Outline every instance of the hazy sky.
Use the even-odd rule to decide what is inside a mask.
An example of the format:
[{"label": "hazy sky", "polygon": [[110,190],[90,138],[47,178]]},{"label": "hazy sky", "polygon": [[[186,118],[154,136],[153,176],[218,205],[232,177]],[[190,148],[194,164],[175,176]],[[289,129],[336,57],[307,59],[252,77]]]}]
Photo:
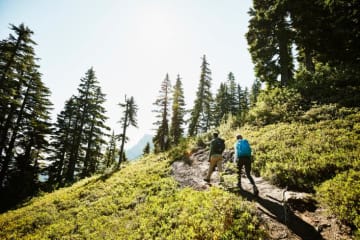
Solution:
[{"label": "hazy sky", "polygon": [[215,96],[220,83],[225,81],[229,72],[233,72],[237,81],[243,87],[250,87],[254,80],[253,68],[245,36],[247,30],[249,17],[247,13],[252,4],[252,0],[58,0],[0,0],[0,39],[7,38],[10,32],[9,25],[23,23],[34,31],[33,39],[38,43],[35,49],[36,56],[40,58],[39,65],[45,84],[52,91],[51,100],[54,105],[52,115],[55,122],[56,116],[64,107],[64,103],[72,94],[76,94],[80,79],[90,67],[94,68],[102,90],[106,95],[107,100],[105,105],[109,119],[107,124],[119,133],[121,126],[117,123],[121,116],[121,110],[117,104],[124,101],[124,95],[133,96],[139,108],[138,115],[138,129],[130,128],[128,134],[130,138],[127,148],[134,144],[145,133],[154,134],[154,120],[153,105],[159,93],[161,83],[168,72],[173,85],[178,73],[181,76],[185,94],[185,101],[188,108],[192,108],[200,76],[201,57],[205,54],[212,72],[212,91]]}]

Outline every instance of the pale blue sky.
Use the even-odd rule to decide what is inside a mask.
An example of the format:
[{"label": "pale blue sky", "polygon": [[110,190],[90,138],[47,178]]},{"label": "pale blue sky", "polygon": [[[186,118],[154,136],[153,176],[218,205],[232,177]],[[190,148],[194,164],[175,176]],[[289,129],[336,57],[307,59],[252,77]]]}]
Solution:
[{"label": "pale blue sky", "polygon": [[52,92],[51,100],[54,104],[53,115],[54,119],[70,96],[77,93],[77,86],[87,70],[93,66],[103,91],[107,96],[106,108],[109,119],[108,123],[118,134],[120,127],[117,122],[122,115],[117,104],[124,101],[124,95],[133,96],[139,107],[138,117],[139,129],[129,129],[130,142],[127,147],[131,146],[145,133],[153,134],[154,108],[152,104],[157,98],[161,83],[167,72],[173,85],[178,73],[182,77],[187,107],[192,108],[200,76],[201,57],[206,54],[212,74],[212,91],[215,95],[220,83],[225,81],[228,73],[232,71],[240,85],[250,87],[254,80],[253,67],[245,38],[249,17],[247,13],[252,4],[252,0],[85,0],[0,0],[0,39],[6,38],[10,32],[9,23],[17,25],[23,23],[34,31],[33,39],[39,44],[36,48],[36,56],[40,58],[40,71],[43,75],[43,80]]}]

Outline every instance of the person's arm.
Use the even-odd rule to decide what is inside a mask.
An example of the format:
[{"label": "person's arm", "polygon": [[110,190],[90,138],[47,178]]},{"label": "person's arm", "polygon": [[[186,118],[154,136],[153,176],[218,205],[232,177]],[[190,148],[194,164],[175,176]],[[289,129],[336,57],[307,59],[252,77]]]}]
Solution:
[{"label": "person's arm", "polygon": [[211,157],[212,153],[212,147],[213,149],[212,144],[213,146],[213,141],[211,141],[210,144],[209,158],[208,161],[210,162]]}]

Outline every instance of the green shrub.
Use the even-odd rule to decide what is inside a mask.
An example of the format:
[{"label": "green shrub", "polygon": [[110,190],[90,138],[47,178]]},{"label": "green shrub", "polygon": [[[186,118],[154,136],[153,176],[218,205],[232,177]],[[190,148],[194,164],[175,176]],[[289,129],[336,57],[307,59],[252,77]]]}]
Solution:
[{"label": "green shrub", "polygon": [[301,116],[298,118],[301,120],[309,123],[313,123],[325,120],[327,120],[344,119],[345,117],[360,111],[356,108],[352,109],[341,107],[339,105],[335,104],[330,104],[322,105],[314,104],[312,107]]},{"label": "green shrub", "polygon": [[60,189],[54,192],[35,199],[25,207],[5,213],[0,215],[0,239],[141,239],[265,239],[265,234],[256,215],[254,206],[235,195],[214,187],[207,191],[198,191],[188,188],[180,189],[177,183],[170,175],[170,164],[173,157],[182,156],[184,147],[179,146],[173,153],[164,153],[156,155],[150,154],[135,162],[131,162],[110,176],[96,176],[79,181],[71,187]]},{"label": "green shrub", "polygon": [[360,113],[347,114],[354,111],[350,109],[346,110],[336,109],[338,119],[332,120],[324,120],[313,123],[306,123],[294,122],[290,124],[280,123],[266,126],[261,128],[248,126],[236,130],[249,140],[252,146],[254,155],[253,170],[255,174],[263,176],[279,186],[288,186],[294,189],[312,192],[314,191],[314,187],[342,172],[349,169],[356,169],[360,168],[360,136],[357,129],[359,125]]},{"label": "green shrub", "polygon": [[189,144],[188,141],[184,140],[182,140],[178,145],[174,147],[169,150],[168,155],[169,158],[171,163],[175,161],[183,161],[188,164],[191,165],[191,161],[189,157],[189,153],[188,148]]},{"label": "green shrub", "polygon": [[331,211],[337,215],[340,219],[356,228],[358,231],[360,228],[360,174],[359,169],[355,170],[351,169],[338,175],[332,179],[325,182],[320,186],[316,188],[319,201],[326,203],[330,207]]},{"label": "green shrub", "polygon": [[249,122],[261,126],[273,123],[282,122],[290,122],[296,119],[302,112],[300,104],[302,100],[301,95],[293,89],[283,88],[276,87],[276,88],[271,89],[263,91],[259,94],[258,99],[255,106],[250,110],[249,115]]},{"label": "green shrub", "polygon": [[296,81],[294,81],[293,87],[297,89],[301,94],[306,102],[310,102],[314,101],[322,104],[337,103],[343,106],[350,107],[358,107],[360,100],[359,71],[357,68],[350,68],[340,65],[335,68],[319,62],[315,66],[315,73],[306,70],[304,67],[301,67],[295,76]]}]

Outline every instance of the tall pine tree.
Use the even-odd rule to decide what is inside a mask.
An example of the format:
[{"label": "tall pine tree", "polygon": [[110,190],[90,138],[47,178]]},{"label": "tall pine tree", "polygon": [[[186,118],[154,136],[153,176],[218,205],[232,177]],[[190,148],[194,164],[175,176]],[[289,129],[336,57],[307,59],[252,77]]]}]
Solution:
[{"label": "tall pine tree", "polygon": [[116,153],[116,149],[117,139],[114,131],[113,131],[110,137],[110,139],[107,146],[104,158],[104,167],[108,168],[114,165],[115,161]]},{"label": "tall pine tree", "polygon": [[155,112],[157,120],[154,124],[157,127],[155,136],[153,137],[154,149],[155,152],[161,152],[167,150],[170,146],[169,122],[168,118],[169,118],[170,99],[171,89],[171,84],[168,73],[166,74],[165,79],[162,81],[159,95],[154,104],[157,108],[152,112]]},{"label": "tall pine tree", "polygon": [[221,83],[218,91],[215,97],[214,110],[214,120],[215,126],[219,126],[224,117],[225,117],[231,112],[231,108],[230,99],[228,92],[228,87],[225,83]]},{"label": "tall pine tree", "polygon": [[200,133],[205,132],[210,129],[213,124],[214,119],[212,113],[213,104],[213,100],[211,90],[211,72],[208,66],[209,64],[206,59],[205,54],[202,59],[200,79],[193,108],[190,113],[191,114],[190,118],[189,129],[188,134],[191,136],[195,136]]},{"label": "tall pine tree", "polygon": [[40,161],[42,161],[46,153],[48,144],[47,139],[51,132],[50,127],[50,112],[51,104],[49,100],[50,92],[48,88],[42,82],[33,47],[36,43],[30,38],[33,33],[26,25],[21,24],[17,27],[11,24],[11,29],[15,34],[0,42],[0,151],[0,195],[2,196],[0,206],[5,208],[34,193],[38,188],[38,180],[40,172]]},{"label": "tall pine tree", "polygon": [[178,74],[175,85],[173,89],[173,94],[172,101],[173,99],[172,108],[172,114],[170,130],[170,136],[174,144],[178,144],[180,140],[184,133],[184,129],[183,124],[185,123],[185,119],[184,118],[186,113],[185,108],[184,92],[183,91],[181,79],[179,75]]},{"label": "tall pine tree", "polygon": [[131,126],[137,127],[137,119],[136,117],[138,108],[133,97],[131,97],[128,99],[125,95],[125,103],[119,103],[119,106],[124,109],[122,118],[119,121],[122,127],[122,134],[119,135],[121,143],[119,153],[119,159],[117,167],[118,169],[120,166],[122,161],[125,161],[125,154],[124,149],[125,143],[127,139],[126,132],[128,127]]},{"label": "tall pine tree", "polygon": [[103,137],[107,136],[105,132],[110,129],[105,124],[106,119],[104,106],[102,106],[105,101],[105,95],[102,93],[93,68],[91,68],[85,73],[85,77],[81,78],[77,95],[70,98],[66,103],[63,111],[58,115],[55,133],[52,138],[53,154],[48,158],[53,162],[49,168],[49,182],[58,186],[73,182],[78,178],[82,178],[91,175],[97,171],[99,162],[102,154],[101,147],[105,142]]},{"label": "tall pine tree", "polygon": [[251,87],[249,98],[249,100],[250,108],[255,106],[256,102],[257,102],[257,98],[260,93],[261,87],[261,82],[257,79],[256,78]]},{"label": "tall pine tree", "polygon": [[254,0],[253,3],[254,8],[249,11],[251,17],[248,31],[246,35],[249,46],[250,53],[255,66],[255,75],[263,82],[267,82],[271,85],[276,85],[287,86],[293,81],[293,71],[294,67],[293,63],[293,59],[291,51],[293,40],[289,16],[289,12],[286,7],[286,1],[270,1]]}]

